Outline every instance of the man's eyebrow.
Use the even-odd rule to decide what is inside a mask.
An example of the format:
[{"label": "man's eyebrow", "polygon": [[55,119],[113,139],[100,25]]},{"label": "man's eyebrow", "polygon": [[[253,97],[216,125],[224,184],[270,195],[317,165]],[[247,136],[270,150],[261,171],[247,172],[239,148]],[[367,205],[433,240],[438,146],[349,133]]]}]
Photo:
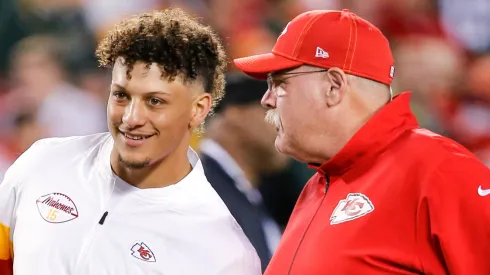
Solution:
[{"label": "man's eyebrow", "polygon": [[117,88],[117,89],[122,91],[126,91],[126,89],[122,86],[116,83],[112,83],[111,86],[111,88]]},{"label": "man's eyebrow", "polygon": [[270,76],[272,80],[280,80],[284,75],[280,72],[274,72],[276,73],[272,73]]},{"label": "man's eyebrow", "polygon": [[[156,91],[152,91],[143,93],[146,95],[150,95],[151,96],[160,94],[161,95],[171,95],[171,93],[162,90],[158,90]],[[111,85],[111,89],[115,89],[122,92],[127,92],[127,90],[122,86],[116,83],[112,83]]]},{"label": "man's eyebrow", "polygon": [[274,78],[279,78],[285,75],[282,75],[293,70],[295,69],[293,68],[291,69],[286,69],[278,71],[271,73],[271,77]]},{"label": "man's eyebrow", "polygon": [[152,91],[144,94],[151,95],[159,95],[157,94],[164,95],[168,95],[170,96],[171,94],[165,91]]}]

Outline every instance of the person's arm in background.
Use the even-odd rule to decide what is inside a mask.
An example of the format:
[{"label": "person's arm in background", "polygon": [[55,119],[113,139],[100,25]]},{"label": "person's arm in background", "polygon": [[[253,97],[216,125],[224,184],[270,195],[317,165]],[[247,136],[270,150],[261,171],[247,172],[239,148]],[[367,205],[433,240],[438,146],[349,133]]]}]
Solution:
[{"label": "person's arm in background", "polygon": [[17,181],[13,171],[15,167],[10,167],[7,171],[3,180],[0,184],[0,274],[5,275],[9,275],[13,274],[13,248],[11,236],[12,236],[11,228],[13,223],[14,210],[16,203],[16,197]]},{"label": "person's arm in background", "polygon": [[[490,170],[475,158],[455,152],[444,160],[431,175],[424,186],[426,192],[430,232],[429,237],[434,249],[438,252],[437,256],[444,266],[448,274],[456,275],[471,274],[490,274]],[[430,266],[424,266],[424,259],[422,259],[424,271],[431,274]]]}]

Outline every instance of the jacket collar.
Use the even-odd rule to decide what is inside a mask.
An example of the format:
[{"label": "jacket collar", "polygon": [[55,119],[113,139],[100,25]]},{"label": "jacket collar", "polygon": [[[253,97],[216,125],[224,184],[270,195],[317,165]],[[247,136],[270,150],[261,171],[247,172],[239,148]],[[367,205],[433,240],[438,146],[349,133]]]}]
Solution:
[{"label": "jacket collar", "polygon": [[389,144],[403,133],[410,129],[417,128],[419,124],[410,109],[410,92],[404,92],[394,97],[392,101],[379,110],[370,120],[364,124],[334,157],[320,166],[311,164],[308,166],[317,170],[320,174],[332,176],[339,176],[343,174],[355,164],[370,158],[382,152]]}]

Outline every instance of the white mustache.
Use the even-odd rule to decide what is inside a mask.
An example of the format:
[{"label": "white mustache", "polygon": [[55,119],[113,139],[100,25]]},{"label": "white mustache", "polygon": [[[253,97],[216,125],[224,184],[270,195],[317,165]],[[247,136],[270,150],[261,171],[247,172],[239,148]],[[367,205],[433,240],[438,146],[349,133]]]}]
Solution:
[{"label": "white mustache", "polygon": [[276,126],[277,128],[281,128],[282,126],[282,124],[281,119],[279,115],[276,111],[275,109],[271,109],[266,112],[265,121]]}]

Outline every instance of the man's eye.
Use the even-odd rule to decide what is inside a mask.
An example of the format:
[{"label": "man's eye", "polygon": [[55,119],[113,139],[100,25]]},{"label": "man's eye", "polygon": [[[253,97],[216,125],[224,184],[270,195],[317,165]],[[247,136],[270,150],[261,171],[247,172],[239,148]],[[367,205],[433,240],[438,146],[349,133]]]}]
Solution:
[{"label": "man's eye", "polygon": [[274,81],[276,85],[280,85],[286,82],[284,81],[286,80],[280,79],[275,79]]},{"label": "man's eye", "polygon": [[113,92],[113,96],[117,99],[119,100],[124,99],[128,98],[127,97],[124,93],[120,92]]},{"label": "man's eye", "polygon": [[278,87],[284,84],[285,84],[285,80],[281,79],[274,79],[273,83],[274,87]]},{"label": "man's eye", "polygon": [[149,98],[151,99],[149,101],[150,105],[154,105],[154,106],[163,104],[164,102],[163,100],[156,98]]}]

